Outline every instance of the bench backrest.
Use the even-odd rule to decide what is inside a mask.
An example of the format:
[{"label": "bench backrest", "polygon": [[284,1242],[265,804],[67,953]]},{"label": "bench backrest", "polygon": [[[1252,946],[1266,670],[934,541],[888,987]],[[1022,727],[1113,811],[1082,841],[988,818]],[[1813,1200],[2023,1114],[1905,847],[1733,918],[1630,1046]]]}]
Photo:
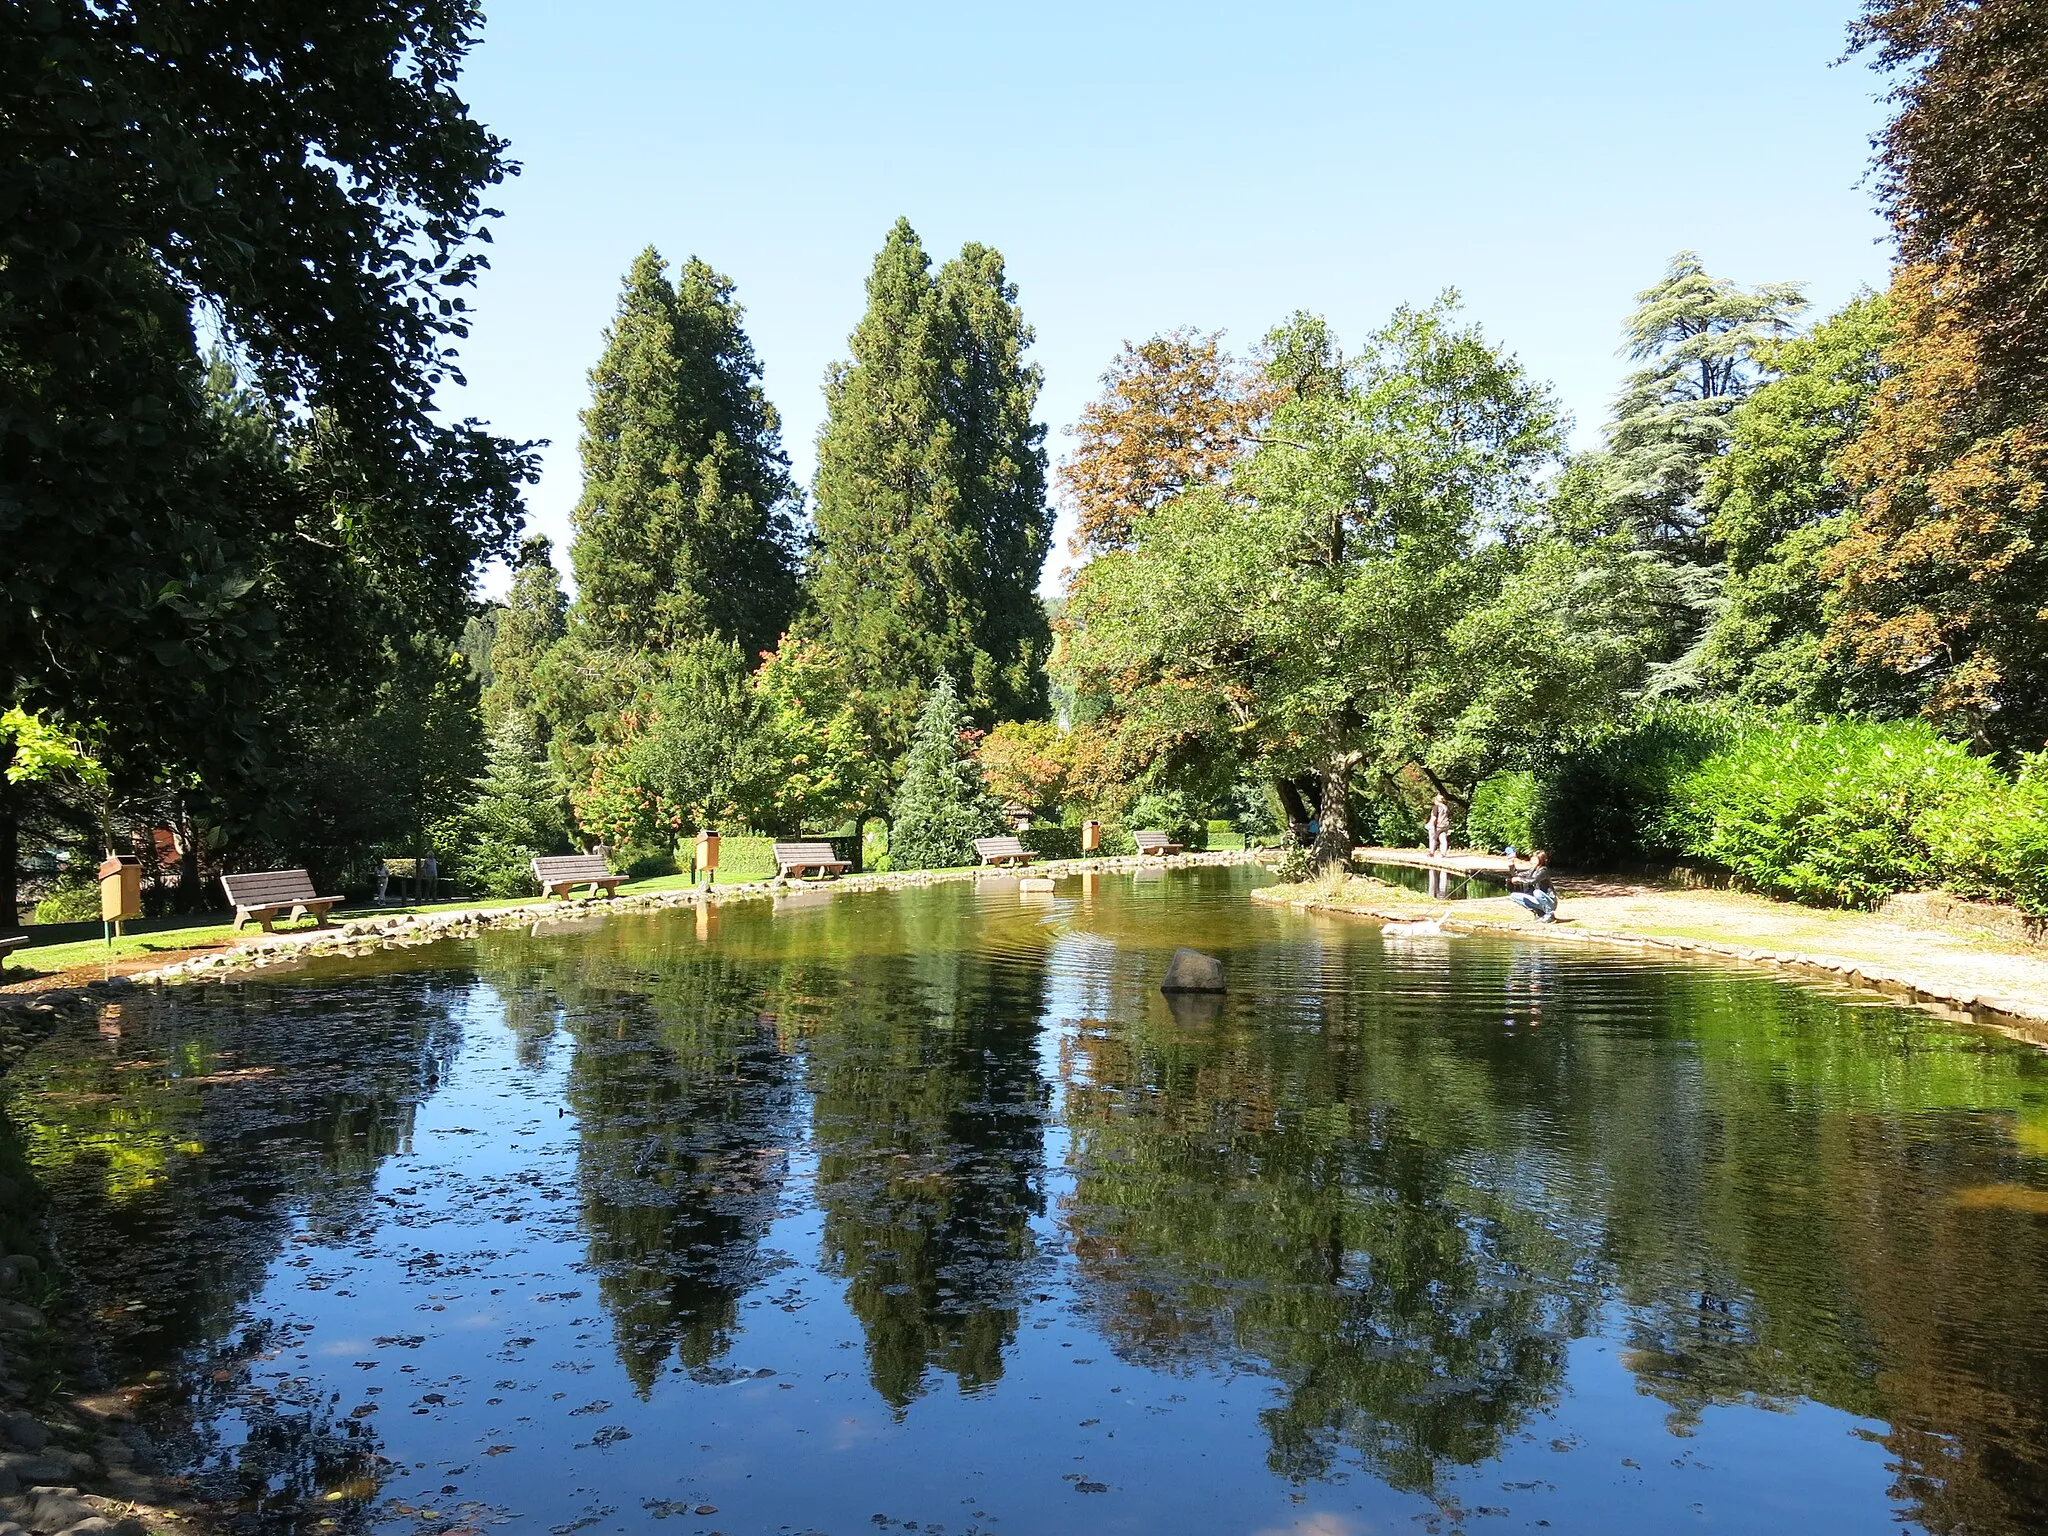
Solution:
[{"label": "bench backrest", "polygon": [[306,869],[221,875],[221,882],[230,902],[238,908],[252,908],[292,904],[319,899]]},{"label": "bench backrest", "polygon": [[993,857],[1029,857],[1028,853],[1017,836],[997,836],[976,839],[974,845],[978,853],[985,859]]},{"label": "bench backrest", "polygon": [[1172,839],[1165,831],[1135,831],[1133,835],[1136,846],[1141,850],[1155,849],[1171,845]]},{"label": "bench backrest", "polygon": [[808,866],[842,862],[830,842],[814,841],[810,842],[774,842],[773,855],[779,866]]},{"label": "bench backrest", "polygon": [[602,881],[612,878],[612,873],[602,855],[596,853],[537,857],[532,862],[533,873],[539,883]]}]

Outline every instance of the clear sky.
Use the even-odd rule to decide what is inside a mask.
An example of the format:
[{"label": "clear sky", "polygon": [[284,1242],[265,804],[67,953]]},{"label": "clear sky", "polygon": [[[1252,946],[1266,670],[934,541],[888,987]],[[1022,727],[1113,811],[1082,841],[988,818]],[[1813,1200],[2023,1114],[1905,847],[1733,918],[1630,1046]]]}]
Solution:
[{"label": "clear sky", "polygon": [[673,4],[655,0],[495,0],[463,88],[477,116],[509,140],[525,171],[495,199],[504,210],[464,362],[471,386],[444,402],[509,434],[552,440],[529,508],[565,566],[569,511],[578,494],[577,413],[628,262],[649,242],[673,260],[697,253],[735,281],[799,477],[808,485],[827,364],[843,356],[875,249],[900,213],[941,260],[971,238],[1002,250],[1035,336],[1052,457],[1121,342],[1183,325],[1222,330],[1241,348],[1296,308],[1321,311],[1353,342],[1397,304],[1456,286],[1474,317],[1557,389],[1590,446],[1625,366],[1615,350],[1629,301],[1682,248],[1738,281],[1804,280],[1819,312],[1886,278],[1887,248],[1864,181],[1882,82],[1859,61],[1836,65],[1854,0],[1496,0],[1245,5],[1092,3]]}]

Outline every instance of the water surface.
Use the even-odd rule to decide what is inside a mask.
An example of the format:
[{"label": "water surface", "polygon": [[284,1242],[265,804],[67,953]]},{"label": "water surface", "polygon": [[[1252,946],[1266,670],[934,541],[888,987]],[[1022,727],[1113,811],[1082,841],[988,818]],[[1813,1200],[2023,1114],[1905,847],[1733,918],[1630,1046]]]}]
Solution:
[{"label": "water surface", "polygon": [[[48,1043],[11,1075],[12,1106],[76,1267],[96,1288],[114,1372],[153,1385],[149,1413],[175,1462],[251,1531],[1198,1532],[1572,1531],[2033,1532],[2048,1524],[2048,1061],[2035,1051],[1861,997],[1741,969],[1499,939],[1383,940],[1375,927],[1251,904],[1249,870],[1078,877],[1035,899],[1010,880],[565,922],[109,1005],[97,1026]],[[1224,958],[1230,994],[1171,1006],[1155,989],[1167,954],[1185,942]]]}]

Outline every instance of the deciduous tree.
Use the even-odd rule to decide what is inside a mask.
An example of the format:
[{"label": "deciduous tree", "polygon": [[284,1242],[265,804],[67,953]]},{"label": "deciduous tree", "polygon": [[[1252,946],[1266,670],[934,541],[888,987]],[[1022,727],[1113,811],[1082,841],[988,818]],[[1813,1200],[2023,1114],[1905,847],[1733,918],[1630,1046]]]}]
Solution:
[{"label": "deciduous tree", "polygon": [[1203,334],[1186,328],[1125,345],[1102,379],[1103,393],[1084,407],[1079,422],[1067,430],[1077,441],[1072,455],[1060,466],[1060,479],[1077,516],[1073,552],[1098,552],[1129,547],[1132,517],[1154,509],[1198,484],[1226,484],[1232,465],[1249,449],[1253,427],[1271,404],[1261,377],[1222,350],[1220,333]]}]

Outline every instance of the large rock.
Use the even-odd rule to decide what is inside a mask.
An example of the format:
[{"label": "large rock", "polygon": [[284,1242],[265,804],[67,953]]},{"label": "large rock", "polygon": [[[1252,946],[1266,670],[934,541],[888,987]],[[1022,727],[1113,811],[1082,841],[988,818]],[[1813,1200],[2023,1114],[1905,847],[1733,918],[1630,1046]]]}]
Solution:
[{"label": "large rock", "polygon": [[1169,993],[1219,993],[1226,990],[1221,962],[1215,958],[1182,946],[1171,957],[1160,990]]}]

